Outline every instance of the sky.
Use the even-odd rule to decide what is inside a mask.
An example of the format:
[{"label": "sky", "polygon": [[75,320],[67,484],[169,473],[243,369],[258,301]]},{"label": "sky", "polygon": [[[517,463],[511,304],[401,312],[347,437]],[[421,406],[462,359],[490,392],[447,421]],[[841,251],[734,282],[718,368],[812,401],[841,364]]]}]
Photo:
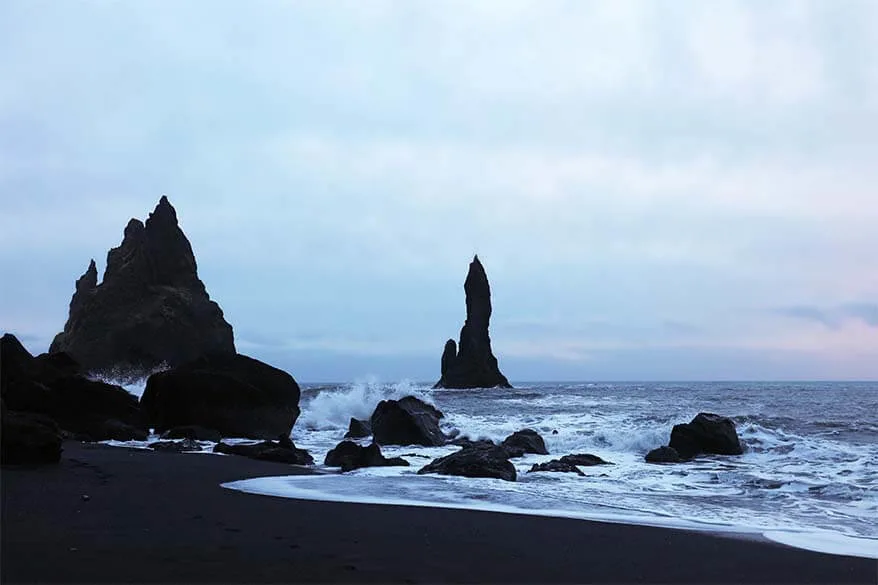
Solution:
[{"label": "sky", "polygon": [[145,219],[163,193],[170,198],[196,254],[201,278],[233,327],[238,350],[286,369],[301,381],[437,380],[444,340],[458,335],[465,316],[463,283],[472,254],[479,253],[491,283],[494,309],[490,336],[502,370],[512,380],[878,380],[878,2],[837,0],[819,2],[435,1],[259,1],[113,2],[5,0],[0,8],[0,328],[17,334],[32,352],[42,352],[64,324],[75,281],[94,257],[102,274],[108,249],[118,245],[129,217]]}]

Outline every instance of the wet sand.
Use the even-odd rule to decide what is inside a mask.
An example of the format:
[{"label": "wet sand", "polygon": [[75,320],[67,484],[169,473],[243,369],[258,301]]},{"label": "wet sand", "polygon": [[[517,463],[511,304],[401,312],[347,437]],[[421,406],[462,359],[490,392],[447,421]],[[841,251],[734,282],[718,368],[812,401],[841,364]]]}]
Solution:
[{"label": "wet sand", "polygon": [[246,494],[219,487],[224,481],[305,472],[295,467],[230,456],[161,453],[66,442],[61,465],[45,467],[4,467],[0,473],[2,492],[2,528],[0,578],[1,582],[132,583],[259,583],[322,582],[487,583],[878,583],[878,561],[867,559],[820,554],[771,543],[669,529],[477,511],[303,501]]}]

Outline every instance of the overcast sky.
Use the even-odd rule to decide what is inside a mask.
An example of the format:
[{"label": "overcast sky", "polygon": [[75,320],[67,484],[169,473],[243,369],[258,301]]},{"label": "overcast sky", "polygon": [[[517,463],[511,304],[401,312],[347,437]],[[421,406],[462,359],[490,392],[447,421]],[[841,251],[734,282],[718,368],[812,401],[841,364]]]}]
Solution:
[{"label": "overcast sky", "polygon": [[233,326],[238,350],[282,366],[302,381],[345,381],[372,374],[382,379],[436,380],[444,341],[458,335],[465,313],[462,283],[473,252],[483,260],[493,291],[492,341],[502,369],[511,380],[877,379],[878,363],[878,2],[818,2],[521,2],[356,1],[346,2],[52,2],[5,0],[0,7],[0,329],[18,334],[32,351],[41,353],[64,324],[74,283],[94,257],[101,272],[129,217],[145,218],[162,194],[168,195],[194,248],[201,278]]}]

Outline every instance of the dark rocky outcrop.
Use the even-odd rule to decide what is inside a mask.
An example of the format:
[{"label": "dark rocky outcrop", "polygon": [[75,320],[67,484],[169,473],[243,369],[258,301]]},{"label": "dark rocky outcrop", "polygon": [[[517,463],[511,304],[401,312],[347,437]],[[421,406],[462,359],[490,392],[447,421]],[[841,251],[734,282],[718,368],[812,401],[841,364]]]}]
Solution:
[{"label": "dark rocky outcrop", "polygon": [[62,440],[61,433],[55,421],[48,417],[40,414],[15,412],[7,410],[5,404],[1,407],[0,422],[0,461],[3,465],[14,464],[44,464],[59,463],[62,450]]},{"label": "dark rocky outcrop", "polygon": [[173,427],[195,425],[215,430],[225,437],[268,439],[281,435],[288,436],[300,412],[299,407],[300,389],[295,380],[286,372],[244,355],[235,354],[204,357],[170,370],[155,373],[149,377],[140,403],[156,432],[160,433]]},{"label": "dark rocky outcrop", "polygon": [[210,429],[195,425],[185,425],[171,428],[160,435],[162,439],[185,439],[215,442],[220,442],[222,438],[221,434],[214,429]]},{"label": "dark rocky outcrop", "polygon": [[508,459],[508,454],[505,449],[499,446],[482,444],[469,446],[449,455],[436,459],[418,471],[418,474],[434,473],[444,475],[471,477],[495,478],[510,481],[516,481],[516,471],[514,466]]},{"label": "dark rocky outcrop", "polygon": [[743,453],[734,422],[729,418],[710,413],[698,413],[690,423],[675,425],[672,430],[669,446],[675,449],[683,459],[689,459],[703,453],[729,455],[739,455]]},{"label": "dark rocky outcrop", "polygon": [[180,453],[186,451],[197,451],[201,449],[201,447],[198,442],[192,439],[184,439],[179,441],[165,440],[153,442],[148,444],[148,447],[156,451]]},{"label": "dark rocky outcrop", "polygon": [[673,447],[663,446],[649,451],[645,457],[646,462],[651,463],[678,463],[684,461],[684,459],[680,457],[680,454]]},{"label": "dark rocky outcrop", "polygon": [[369,420],[361,420],[351,417],[349,424],[349,429],[344,436],[346,438],[362,438],[370,436],[372,434],[371,423]]},{"label": "dark rocky outcrop", "polygon": [[220,442],[214,447],[213,451],[224,454],[237,455],[260,460],[299,465],[312,465],[314,460],[307,450],[296,448],[289,439],[278,441],[266,441],[256,444],[238,444],[232,445]]},{"label": "dark rocky outcrop", "polygon": [[385,466],[409,466],[408,462],[401,458],[385,458],[381,452],[378,444],[372,442],[369,446],[365,447],[351,441],[343,441],[327,453],[324,464],[331,467],[341,467],[342,472],[350,471],[359,468]]},{"label": "dark rocky outcrop", "polygon": [[608,462],[597,456],[590,454],[572,454],[563,456],[559,459],[563,463],[579,466],[612,465],[614,463]]},{"label": "dark rocky outcrop", "polygon": [[454,340],[450,339],[446,342],[441,362],[441,377],[434,387],[440,388],[491,388],[495,387],[512,388],[507,379],[500,371],[496,357],[492,353],[489,331],[489,325],[492,309],[489,283],[484,268],[476,255],[469,267],[468,273],[464,286],[466,298],[467,316],[460,333],[460,342],[455,345]]},{"label": "dark rocky outcrop", "polygon": [[7,334],[0,339],[0,369],[2,373],[0,393],[6,405],[11,411],[39,413],[52,418],[66,435],[77,439],[95,441],[111,439],[122,440],[145,440],[147,425],[136,398],[118,386],[70,374],[80,369],[74,360],[67,354],[44,354],[36,358],[32,357],[13,335]]},{"label": "dark rocky outcrop", "polygon": [[581,476],[585,475],[576,465],[558,460],[552,460],[548,462],[538,464],[534,464],[528,472],[528,473],[539,472],[565,472],[574,473]]},{"label": "dark rocky outcrop", "polygon": [[548,454],[543,438],[535,431],[531,429],[524,429],[514,433],[505,439],[502,443],[504,447],[521,450],[523,453],[544,454]]},{"label": "dark rocky outcrop", "polygon": [[439,428],[439,419],[444,416],[438,409],[412,396],[407,396],[399,400],[389,400],[381,401],[377,406],[371,417],[371,425],[374,442],[383,445],[406,445],[439,446],[447,443],[447,438]]},{"label": "dark rocky outcrop", "polygon": [[130,371],[149,372],[164,364],[173,367],[209,354],[235,354],[232,327],[226,322],[219,306],[211,300],[197,273],[197,267],[190,243],[179,227],[175,210],[164,195],[145,223],[133,218],[125,229],[122,245],[109,251],[103,281],[99,285],[94,260],[77,283],[64,329],[51,343],[50,352],[66,351],[88,371]]}]

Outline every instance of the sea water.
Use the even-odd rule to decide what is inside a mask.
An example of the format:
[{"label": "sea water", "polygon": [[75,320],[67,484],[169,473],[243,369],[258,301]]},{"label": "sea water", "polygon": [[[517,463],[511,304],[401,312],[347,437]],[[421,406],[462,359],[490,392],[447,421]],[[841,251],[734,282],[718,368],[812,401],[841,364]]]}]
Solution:
[{"label": "sea water", "polygon": [[[826,552],[878,558],[878,383],[522,383],[511,389],[445,390],[408,382],[387,384],[372,381],[337,385],[302,385],[301,415],[291,434],[296,446],[310,450],[319,469],[337,471],[321,466],[326,453],[343,439],[351,417],[367,419],[380,400],[414,395],[444,411],[441,427],[447,433],[499,441],[515,431],[531,427],[543,436],[550,455],[527,455],[513,460],[518,476],[517,481],[416,474],[418,469],[433,459],[456,451],[458,447],[383,446],[381,451],[387,456],[408,459],[410,467],[369,468],[343,473],[252,479],[225,484],[228,488],[292,498],[478,509],[761,535],[792,546]],[[715,412],[733,419],[746,451],[742,456],[702,456],[686,463],[666,465],[647,464],[643,458],[649,450],[668,443],[672,426],[692,419],[699,412]],[[614,464],[580,468],[586,477],[568,473],[527,473],[533,464],[575,453],[592,453]]]}]

